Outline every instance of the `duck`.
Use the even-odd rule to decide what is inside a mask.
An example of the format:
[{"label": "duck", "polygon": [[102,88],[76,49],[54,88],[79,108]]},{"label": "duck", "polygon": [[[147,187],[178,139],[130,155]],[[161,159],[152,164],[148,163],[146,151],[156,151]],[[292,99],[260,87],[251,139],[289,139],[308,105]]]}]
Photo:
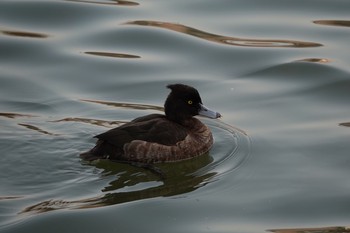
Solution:
[{"label": "duck", "polygon": [[194,116],[198,115],[214,119],[220,118],[221,114],[208,108],[203,104],[200,96],[198,90],[191,86],[183,84],[171,84],[166,86],[170,91],[164,104],[164,110],[165,114],[151,114],[139,117],[125,124],[94,136],[97,140],[96,145],[88,151],[80,154],[81,158],[86,161],[92,161],[102,159],[108,159],[113,161],[142,163],[147,164],[174,162],[190,159],[207,153],[211,148],[213,144],[213,136],[210,128]]}]

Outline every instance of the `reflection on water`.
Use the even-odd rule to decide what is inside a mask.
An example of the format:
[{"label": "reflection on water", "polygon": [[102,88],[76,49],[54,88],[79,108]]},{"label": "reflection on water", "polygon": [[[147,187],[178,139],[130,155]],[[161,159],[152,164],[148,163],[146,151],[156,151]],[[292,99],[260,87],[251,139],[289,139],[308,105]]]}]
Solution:
[{"label": "reflection on water", "polygon": [[304,58],[306,59],[301,59],[296,61],[305,62],[320,63],[330,63],[331,61],[330,59],[322,58]]},{"label": "reflection on water", "polygon": [[350,122],[345,122],[343,123],[338,124],[341,126],[350,127]]},{"label": "reflection on water", "polygon": [[139,3],[131,1],[115,0],[107,1],[101,2],[103,1],[97,1],[81,0],[67,0],[65,1],[75,2],[86,3],[97,4],[108,5],[112,5],[129,6],[135,6],[139,5]]},{"label": "reflection on water", "polygon": [[322,25],[335,26],[350,27],[350,21],[346,20],[314,20],[316,21],[312,21],[316,24]]},{"label": "reflection on water", "polygon": [[58,120],[50,121],[53,122],[75,122],[86,123],[94,125],[107,127],[114,126],[118,126],[122,124],[127,123],[126,121],[112,121],[96,119],[87,118],[71,117],[67,117],[69,118],[65,118]]},{"label": "reflection on water", "polygon": [[207,184],[216,173],[212,172],[200,175],[196,175],[196,171],[212,162],[212,157],[207,154],[187,161],[168,164],[160,164],[156,166],[166,175],[162,178],[146,170],[141,170],[137,167],[135,167],[125,164],[102,160],[93,165],[102,170],[102,176],[113,176],[117,177],[104,188],[100,191],[107,193],[106,194],[94,197],[71,201],[65,200],[48,200],[28,207],[21,211],[22,214],[27,213],[36,214],[61,209],[72,209],[93,208],[123,203],[157,197],[167,197],[190,192],[195,190]]},{"label": "reflection on water", "polygon": [[100,56],[108,57],[121,58],[141,58],[140,56],[128,54],[115,53],[107,52],[85,52],[85,54]]},{"label": "reflection on water", "polygon": [[[123,121],[117,120],[114,121],[97,119],[86,118],[74,117],[68,117],[63,119],[47,121],[48,122],[56,123],[61,122],[72,122],[85,123],[93,125],[101,126],[105,127],[118,126],[128,122],[127,121]],[[22,126],[30,130],[33,130],[40,133],[53,136],[59,136],[59,134],[49,132],[31,124],[25,123],[18,123],[18,125]],[[37,117],[37,116],[25,114],[13,113],[0,113],[0,116],[7,118],[12,119],[23,117],[31,118],[32,117]]]},{"label": "reflection on water", "polygon": [[58,136],[58,134],[51,133],[45,130],[39,128],[39,127],[29,124],[20,123],[17,125],[23,126],[28,129],[33,130],[40,133],[53,136]]},{"label": "reflection on water", "polygon": [[30,32],[25,31],[9,30],[0,30],[0,34],[1,33],[8,36],[22,37],[39,38],[47,38],[48,36],[48,35],[40,33]]},{"label": "reflection on water", "polygon": [[22,196],[0,196],[0,201],[5,200],[10,200],[22,198]]},{"label": "reflection on water", "polygon": [[[51,228],[55,232],[71,232],[77,229],[89,233],[103,228],[127,232],[176,232],[264,232],[297,233],[313,233],[350,232],[345,227],[349,222],[349,149],[350,118],[348,109],[349,79],[348,39],[350,19],[347,15],[350,1],[286,1],[223,1],[191,1],[85,0],[2,0],[0,4],[0,51],[1,69],[0,150],[1,154],[0,233],[45,232],[55,223],[64,222],[59,227]],[[215,142],[210,154],[181,164],[156,165],[167,175],[163,178],[146,169],[125,164],[102,161],[95,164],[85,164],[79,160],[79,153],[93,143],[93,134],[125,123],[119,119],[132,118],[150,112],[162,113],[163,107],[142,104],[142,98],[146,97],[148,104],[158,103],[164,94],[151,92],[166,83],[186,81],[203,90],[202,96],[210,99],[210,103],[225,113],[224,121],[244,128],[252,137],[251,145],[247,134],[239,130],[216,127],[217,121],[205,120],[213,131]],[[116,95],[124,99],[125,103],[110,102]],[[170,43],[187,38],[192,38],[191,43]],[[220,32],[216,30],[214,25],[219,25]],[[49,211],[47,215],[35,215]]]},{"label": "reflection on water", "polygon": [[258,39],[251,39],[232,37],[224,36],[210,33],[193,28],[184,25],[166,22],[154,21],[141,20],[139,21],[132,21],[125,23],[132,25],[149,26],[162,28],[182,33],[213,42],[218,43],[237,46],[258,47],[293,47],[297,48],[308,47],[317,47],[322,46],[322,44],[311,42],[288,40],[270,39],[272,40]]},{"label": "reflection on water", "polygon": [[[92,197],[73,200],[50,199],[41,201],[24,208],[19,214],[35,214],[62,209],[72,209],[95,208],[151,198],[160,197],[168,197],[188,193],[193,191],[215,180],[214,177],[219,177],[240,167],[249,156],[250,152],[250,141],[247,134],[243,131],[230,126],[220,121],[207,119],[204,121],[212,130],[215,141],[213,148],[210,152],[215,158],[208,153],[198,157],[189,160],[172,163],[154,164],[154,169],[150,169],[140,166],[135,166],[131,164],[114,162],[107,160],[101,160],[90,163],[82,160],[82,166],[91,166],[96,167],[99,171],[101,180],[109,179],[110,180],[100,191],[103,193]],[[118,107],[137,109],[151,109],[162,110],[162,108],[157,106],[138,104],[107,102],[94,100],[83,100],[83,101]],[[111,122],[101,120],[82,118],[67,117],[67,118],[48,122],[80,122],[103,126],[109,126],[113,124],[120,124],[125,123],[120,121]],[[19,124],[42,133],[50,133],[28,124]],[[161,171],[161,173],[156,173],[153,171]]]},{"label": "reflection on water", "polygon": [[305,228],[287,229],[273,229],[267,231],[278,233],[345,233],[350,232],[350,229],[346,227],[324,227],[322,228]]},{"label": "reflection on water", "polygon": [[13,113],[4,112],[0,112],[0,116],[13,119],[15,118],[22,117],[34,117],[34,115],[25,114]]},{"label": "reflection on water", "polygon": [[81,99],[81,101],[93,103],[96,103],[111,106],[121,108],[126,108],[138,110],[153,110],[160,111],[164,112],[164,108],[159,106],[143,104],[133,103],[125,103],[115,102],[103,101],[95,100]]},{"label": "reflection on water", "polygon": [[[109,127],[113,126],[113,127],[121,125],[128,121],[114,120],[94,119],[90,118],[76,117],[66,117],[61,119],[55,120],[50,120],[45,122],[50,123],[72,122],[81,123],[85,123],[98,126]],[[113,102],[94,100],[90,100],[82,99],[81,101],[85,102],[94,103],[121,108],[125,108],[139,110],[154,110],[163,112],[164,108],[159,106],[143,104],[133,103],[127,103]],[[42,118],[30,114],[26,114],[10,112],[0,112],[0,117],[4,117],[9,119],[13,119],[25,117],[27,118],[38,117],[38,123],[41,124],[40,120],[42,120]],[[60,134],[50,132],[33,125],[33,123],[17,123],[17,124],[26,128],[27,129],[32,130],[41,134],[53,136],[59,136]]]}]

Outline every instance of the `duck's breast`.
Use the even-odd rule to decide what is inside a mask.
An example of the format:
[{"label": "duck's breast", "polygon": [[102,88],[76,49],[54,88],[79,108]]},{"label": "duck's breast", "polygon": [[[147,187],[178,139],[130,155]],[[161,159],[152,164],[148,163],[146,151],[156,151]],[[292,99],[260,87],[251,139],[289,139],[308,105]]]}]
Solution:
[{"label": "duck's breast", "polygon": [[207,152],[211,147],[213,143],[213,137],[211,132],[209,128],[198,120],[196,119],[191,123],[191,127],[187,131],[187,136],[182,140],[173,145],[166,145],[156,142],[149,142],[142,140],[134,140],[129,143],[126,143],[123,148],[125,158],[129,160],[150,163],[166,162],[170,162],[179,161],[192,158],[203,154]]}]

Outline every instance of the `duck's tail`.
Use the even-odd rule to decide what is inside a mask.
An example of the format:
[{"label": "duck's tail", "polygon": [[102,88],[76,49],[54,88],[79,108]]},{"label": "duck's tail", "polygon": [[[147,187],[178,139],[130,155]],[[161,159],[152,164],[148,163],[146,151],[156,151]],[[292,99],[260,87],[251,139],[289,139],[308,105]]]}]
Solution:
[{"label": "duck's tail", "polygon": [[100,156],[98,156],[92,152],[92,148],[91,150],[84,152],[79,155],[80,157],[81,158],[86,161],[92,161],[97,160],[103,158]]},{"label": "duck's tail", "polygon": [[80,154],[80,158],[87,161],[92,161],[100,159],[111,159],[115,157],[116,157],[116,148],[112,145],[102,140],[98,140],[95,146],[95,147],[88,151],[84,152]]}]

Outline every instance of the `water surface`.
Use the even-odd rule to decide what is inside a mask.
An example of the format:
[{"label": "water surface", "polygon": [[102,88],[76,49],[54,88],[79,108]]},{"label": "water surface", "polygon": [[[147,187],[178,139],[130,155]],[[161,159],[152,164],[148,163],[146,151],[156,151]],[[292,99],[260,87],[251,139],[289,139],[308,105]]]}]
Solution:
[{"label": "water surface", "polygon": [[[350,123],[350,65],[348,39],[350,35],[350,2],[344,0],[330,1],[323,0],[289,1],[266,0],[232,1],[194,1],[24,0],[2,0],[0,6],[0,232],[86,232],[228,232],[346,232],[350,215],[349,149]],[[164,87],[171,83],[184,83],[198,88],[205,105],[220,112],[224,117],[219,120],[202,119],[213,131],[215,144],[209,153],[190,161],[157,165],[165,173],[163,177],[151,170],[105,161],[88,164],[79,159],[79,153],[94,145],[93,136],[145,114],[163,112],[163,103],[169,91]]]}]

